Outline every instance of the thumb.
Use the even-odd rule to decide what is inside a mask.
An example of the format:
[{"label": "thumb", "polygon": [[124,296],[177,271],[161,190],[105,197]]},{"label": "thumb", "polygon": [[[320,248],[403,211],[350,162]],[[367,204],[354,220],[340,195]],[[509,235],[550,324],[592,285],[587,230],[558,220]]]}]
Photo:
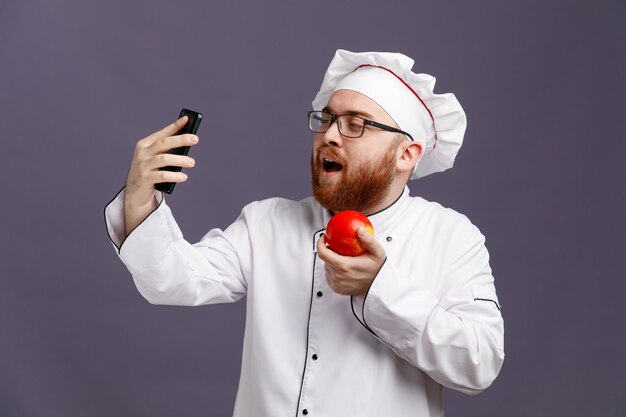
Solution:
[{"label": "thumb", "polygon": [[378,243],[372,233],[370,233],[365,227],[360,227],[357,231],[357,235],[360,241],[370,254],[376,258],[381,258],[385,256],[384,248]]}]

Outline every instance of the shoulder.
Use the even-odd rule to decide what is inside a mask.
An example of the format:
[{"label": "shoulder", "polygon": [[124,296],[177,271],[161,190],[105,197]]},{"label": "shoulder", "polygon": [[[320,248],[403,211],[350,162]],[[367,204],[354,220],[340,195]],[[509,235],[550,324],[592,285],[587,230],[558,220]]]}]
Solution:
[{"label": "shoulder", "polygon": [[452,234],[456,237],[483,237],[478,228],[474,225],[468,217],[452,208],[446,207],[436,202],[429,201],[421,197],[410,197],[410,202],[408,206],[410,213],[409,217],[413,218],[423,226],[436,232],[436,234],[445,238],[447,234]]},{"label": "shoulder", "polygon": [[245,206],[243,210],[249,212],[278,212],[305,211],[314,209],[317,205],[314,199],[310,197],[300,200],[295,200],[279,197],[270,198],[251,202]]},{"label": "shoulder", "polygon": [[323,210],[313,197],[309,197],[301,200],[294,200],[278,197],[251,202],[242,209],[242,215],[249,219],[256,221],[284,222],[285,223],[294,222],[305,223],[311,223],[322,216]]}]

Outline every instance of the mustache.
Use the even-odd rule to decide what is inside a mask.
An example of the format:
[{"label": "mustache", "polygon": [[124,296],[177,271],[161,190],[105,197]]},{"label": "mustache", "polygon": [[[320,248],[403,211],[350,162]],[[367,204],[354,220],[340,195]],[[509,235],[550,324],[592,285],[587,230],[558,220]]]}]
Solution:
[{"label": "mustache", "polygon": [[337,149],[328,145],[322,145],[316,149],[315,154],[316,160],[319,161],[319,156],[321,153],[325,153],[334,159],[337,163],[344,164],[345,160],[341,154],[339,153]]}]

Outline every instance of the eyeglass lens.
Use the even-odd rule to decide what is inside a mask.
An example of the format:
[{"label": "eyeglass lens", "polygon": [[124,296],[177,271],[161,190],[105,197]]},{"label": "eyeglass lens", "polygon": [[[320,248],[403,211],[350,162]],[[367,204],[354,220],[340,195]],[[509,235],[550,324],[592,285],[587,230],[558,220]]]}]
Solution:
[{"label": "eyeglass lens", "polygon": [[332,124],[334,118],[336,118],[339,131],[343,136],[350,137],[358,137],[362,136],[364,128],[364,121],[361,117],[349,115],[339,115],[335,117],[330,113],[319,111],[314,111],[309,113],[309,127],[313,132],[320,133],[326,132]]}]

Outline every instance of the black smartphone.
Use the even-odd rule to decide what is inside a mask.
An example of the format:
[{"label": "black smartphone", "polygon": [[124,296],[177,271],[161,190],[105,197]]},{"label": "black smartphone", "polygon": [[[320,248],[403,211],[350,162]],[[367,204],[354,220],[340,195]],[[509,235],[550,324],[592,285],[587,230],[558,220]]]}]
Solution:
[{"label": "black smartphone", "polygon": [[[176,135],[189,134],[196,134],[202,118],[202,114],[188,109],[182,109],[180,113],[179,117],[188,116],[188,120],[185,126],[176,133]],[[155,189],[170,195],[173,191],[176,183],[166,182],[155,184]],[[188,146],[179,147],[171,149],[168,153],[185,156],[188,154],[190,147]],[[166,170],[176,172],[181,171],[182,167],[172,166],[161,167],[160,170]]]}]

